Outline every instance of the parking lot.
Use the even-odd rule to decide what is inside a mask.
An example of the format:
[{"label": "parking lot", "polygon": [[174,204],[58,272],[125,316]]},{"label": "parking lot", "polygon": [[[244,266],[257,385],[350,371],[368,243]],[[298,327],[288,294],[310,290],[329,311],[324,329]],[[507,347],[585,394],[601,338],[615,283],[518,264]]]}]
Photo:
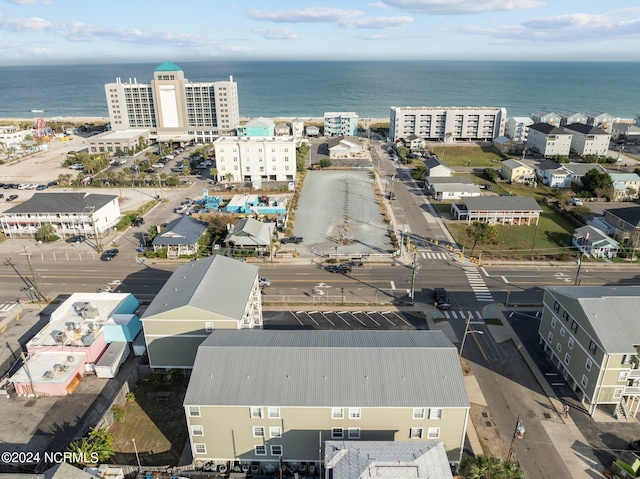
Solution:
[{"label": "parking lot", "polygon": [[390,310],[386,311],[350,311],[338,310],[332,311],[298,310],[296,311],[263,311],[263,317],[265,329],[304,329],[327,330],[422,330],[428,329],[423,313]]}]

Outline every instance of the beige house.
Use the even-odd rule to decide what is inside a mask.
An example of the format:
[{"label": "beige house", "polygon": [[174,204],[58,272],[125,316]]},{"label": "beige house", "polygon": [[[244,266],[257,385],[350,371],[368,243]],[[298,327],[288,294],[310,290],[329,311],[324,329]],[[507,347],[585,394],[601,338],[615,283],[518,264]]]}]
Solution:
[{"label": "beige house", "polygon": [[540,344],[591,414],[592,416],[598,407],[615,416],[625,418],[631,415],[635,416],[640,406],[640,359],[637,352],[640,342],[640,329],[637,324],[637,313],[640,308],[640,286],[616,286],[612,287],[547,287],[544,296],[544,308],[539,329]]},{"label": "beige house", "polygon": [[504,179],[513,183],[525,183],[535,181],[535,169],[519,161],[513,159],[509,159],[501,162],[501,175]]},{"label": "beige house", "polygon": [[177,268],[144,313],[142,319],[150,366],[155,369],[192,369],[199,345],[216,329],[243,329],[262,328],[262,318],[261,297],[258,282],[258,267],[219,254],[211,257],[186,264]]},{"label": "beige house", "polygon": [[460,461],[469,415],[469,404],[456,348],[441,331],[352,331],[276,330],[228,331],[217,330],[199,347],[184,403],[195,464],[211,462],[228,470],[237,462],[257,464],[255,474],[273,472],[281,459],[286,467],[302,463],[318,467],[326,440],[406,441],[421,444],[431,441],[441,441],[450,461]]}]

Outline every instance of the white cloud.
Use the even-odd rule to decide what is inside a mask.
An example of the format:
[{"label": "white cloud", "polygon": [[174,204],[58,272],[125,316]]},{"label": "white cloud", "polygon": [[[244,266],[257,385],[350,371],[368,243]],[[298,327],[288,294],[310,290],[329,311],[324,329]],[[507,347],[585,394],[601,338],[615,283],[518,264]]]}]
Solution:
[{"label": "white cloud", "polygon": [[368,6],[372,8],[388,8],[388,7],[385,3],[381,1],[382,2],[372,3],[368,5]]},{"label": "white cloud", "polygon": [[259,29],[254,29],[253,32],[254,33],[261,36],[266,39],[272,40],[289,39],[289,40],[298,38],[298,34],[292,31],[287,27],[277,27],[279,28]]},{"label": "white cloud", "polygon": [[51,5],[51,2],[47,0],[7,0],[12,4],[25,6],[28,5]]},{"label": "white cloud", "polygon": [[304,9],[295,10],[277,11],[251,10],[246,12],[248,16],[256,20],[266,21],[270,21],[278,23],[330,23],[340,27],[349,28],[391,28],[404,25],[413,22],[413,18],[408,16],[367,18],[364,11],[358,10],[350,10],[330,8],[309,7]]},{"label": "white cloud", "polygon": [[500,11],[531,9],[537,8],[545,5],[545,2],[538,0],[382,0],[386,5],[411,12],[442,15],[448,15],[469,14]]}]

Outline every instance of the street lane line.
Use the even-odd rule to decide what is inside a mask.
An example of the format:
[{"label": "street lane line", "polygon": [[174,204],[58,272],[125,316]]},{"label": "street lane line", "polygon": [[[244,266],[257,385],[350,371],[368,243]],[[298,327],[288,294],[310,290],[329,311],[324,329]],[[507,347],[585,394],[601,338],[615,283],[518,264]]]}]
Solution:
[{"label": "street lane line", "polygon": [[396,289],[395,283],[394,281],[390,281],[391,289],[394,290]]},{"label": "street lane line", "polygon": [[509,282],[505,276],[500,277],[502,278],[505,283],[509,284]]}]

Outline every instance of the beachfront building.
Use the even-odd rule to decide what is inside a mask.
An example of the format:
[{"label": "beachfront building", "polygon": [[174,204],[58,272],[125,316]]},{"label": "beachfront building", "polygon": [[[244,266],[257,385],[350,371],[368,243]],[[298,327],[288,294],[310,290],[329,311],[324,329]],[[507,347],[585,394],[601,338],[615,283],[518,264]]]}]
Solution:
[{"label": "beachfront building", "polygon": [[587,118],[585,114],[571,110],[563,110],[558,113],[560,117],[560,126],[564,126],[569,125],[575,123],[581,123],[586,124]]},{"label": "beachfront building", "polygon": [[571,142],[570,151],[579,156],[592,155],[603,156],[607,154],[611,138],[611,134],[599,128],[582,123],[572,123],[563,127],[567,132],[571,134]]},{"label": "beachfront building", "polygon": [[544,110],[539,110],[532,113],[530,117],[534,123],[545,123],[556,126],[560,126],[561,119],[560,115],[550,111]]},{"label": "beachfront building", "polygon": [[637,312],[640,308],[640,287],[615,285],[590,287],[552,286],[546,287],[543,299],[543,311],[539,328],[539,341],[545,352],[586,407],[589,414],[593,415],[598,407],[617,417],[627,418],[631,415],[635,416],[640,406],[640,359],[638,355],[640,344],[640,330],[637,326]]},{"label": "beachfront building", "polygon": [[25,139],[29,135],[33,135],[33,130],[22,130],[15,126],[0,126],[0,151],[4,148],[8,148],[15,147],[21,144]]},{"label": "beachfront building", "polygon": [[121,215],[117,195],[108,195],[87,193],[61,192],[35,193],[30,199],[7,210],[0,215],[0,224],[5,235],[12,238],[33,238],[42,224],[51,224],[55,229],[56,235],[63,238],[67,236],[78,235],[103,237],[119,222]]},{"label": "beachfront building", "polygon": [[183,70],[168,60],[155,69],[151,83],[138,83],[136,78],[123,83],[120,77],[115,82],[104,85],[112,131],[132,129],[149,129],[152,139],[165,142],[170,140],[177,143],[186,143],[192,141],[203,143],[212,142],[217,136],[234,134],[239,124],[239,113],[237,85],[231,76],[228,81],[206,82],[191,82],[185,78]]},{"label": "beachfront building", "polygon": [[605,112],[594,110],[590,110],[585,112],[586,120],[586,124],[592,126],[599,128],[607,132],[607,133],[611,133],[613,123],[615,119],[613,116]]},{"label": "beachfront building", "polygon": [[125,129],[127,130],[112,131],[99,135],[93,136],[88,139],[90,153],[101,153],[106,152],[110,154],[115,154],[119,152],[126,154],[134,154],[147,146],[149,142],[150,133],[150,129]]},{"label": "beachfront building", "polygon": [[214,141],[216,160],[219,178],[224,178],[229,174],[233,175],[232,182],[290,181],[294,180],[296,172],[296,139],[290,135],[280,137],[221,137]]},{"label": "beachfront building", "polygon": [[532,118],[526,117],[512,117],[507,120],[505,132],[506,136],[513,140],[513,141],[522,143],[526,141],[528,132],[528,128],[533,122]]},{"label": "beachfront building", "polygon": [[448,143],[458,141],[476,140],[489,141],[504,135],[506,119],[506,108],[467,107],[391,107],[390,120],[390,137],[395,141],[414,135],[427,141],[438,141]]},{"label": "beachfront building", "polygon": [[291,123],[292,131],[292,135],[296,138],[302,138],[304,135],[304,120],[303,120],[299,118],[294,118]]},{"label": "beachfront building", "polygon": [[229,467],[229,461],[241,460],[262,467],[281,461],[288,467],[311,462],[318,468],[326,440],[405,441],[425,445],[431,441],[442,441],[449,461],[460,461],[469,415],[469,403],[456,348],[441,331],[339,331],[317,330],[253,330],[249,331],[215,331],[199,347],[184,403],[193,458],[199,462],[211,461]]},{"label": "beachfront building", "polygon": [[328,137],[333,136],[357,136],[358,120],[359,120],[358,115],[354,112],[324,112],[324,135]]},{"label": "beachfront building", "polygon": [[614,123],[612,127],[611,135],[613,140],[622,142],[631,143],[638,143],[640,140],[640,127],[636,125],[628,123]]},{"label": "beachfront building", "polygon": [[254,118],[256,119],[251,119],[238,127],[237,132],[238,136],[247,137],[271,137],[275,136],[275,121],[263,118]]},{"label": "beachfront building", "polygon": [[532,152],[537,153],[544,157],[548,157],[557,155],[564,156],[568,156],[570,151],[572,136],[570,133],[549,123],[539,122],[541,123],[535,123],[529,126],[529,131],[526,143],[526,149]]},{"label": "beachfront building", "polygon": [[189,369],[193,367],[198,347],[214,330],[262,328],[262,316],[261,295],[258,280],[258,266],[221,255],[214,255],[207,258],[179,266],[171,276],[143,314],[142,320],[150,366],[155,369]]}]

